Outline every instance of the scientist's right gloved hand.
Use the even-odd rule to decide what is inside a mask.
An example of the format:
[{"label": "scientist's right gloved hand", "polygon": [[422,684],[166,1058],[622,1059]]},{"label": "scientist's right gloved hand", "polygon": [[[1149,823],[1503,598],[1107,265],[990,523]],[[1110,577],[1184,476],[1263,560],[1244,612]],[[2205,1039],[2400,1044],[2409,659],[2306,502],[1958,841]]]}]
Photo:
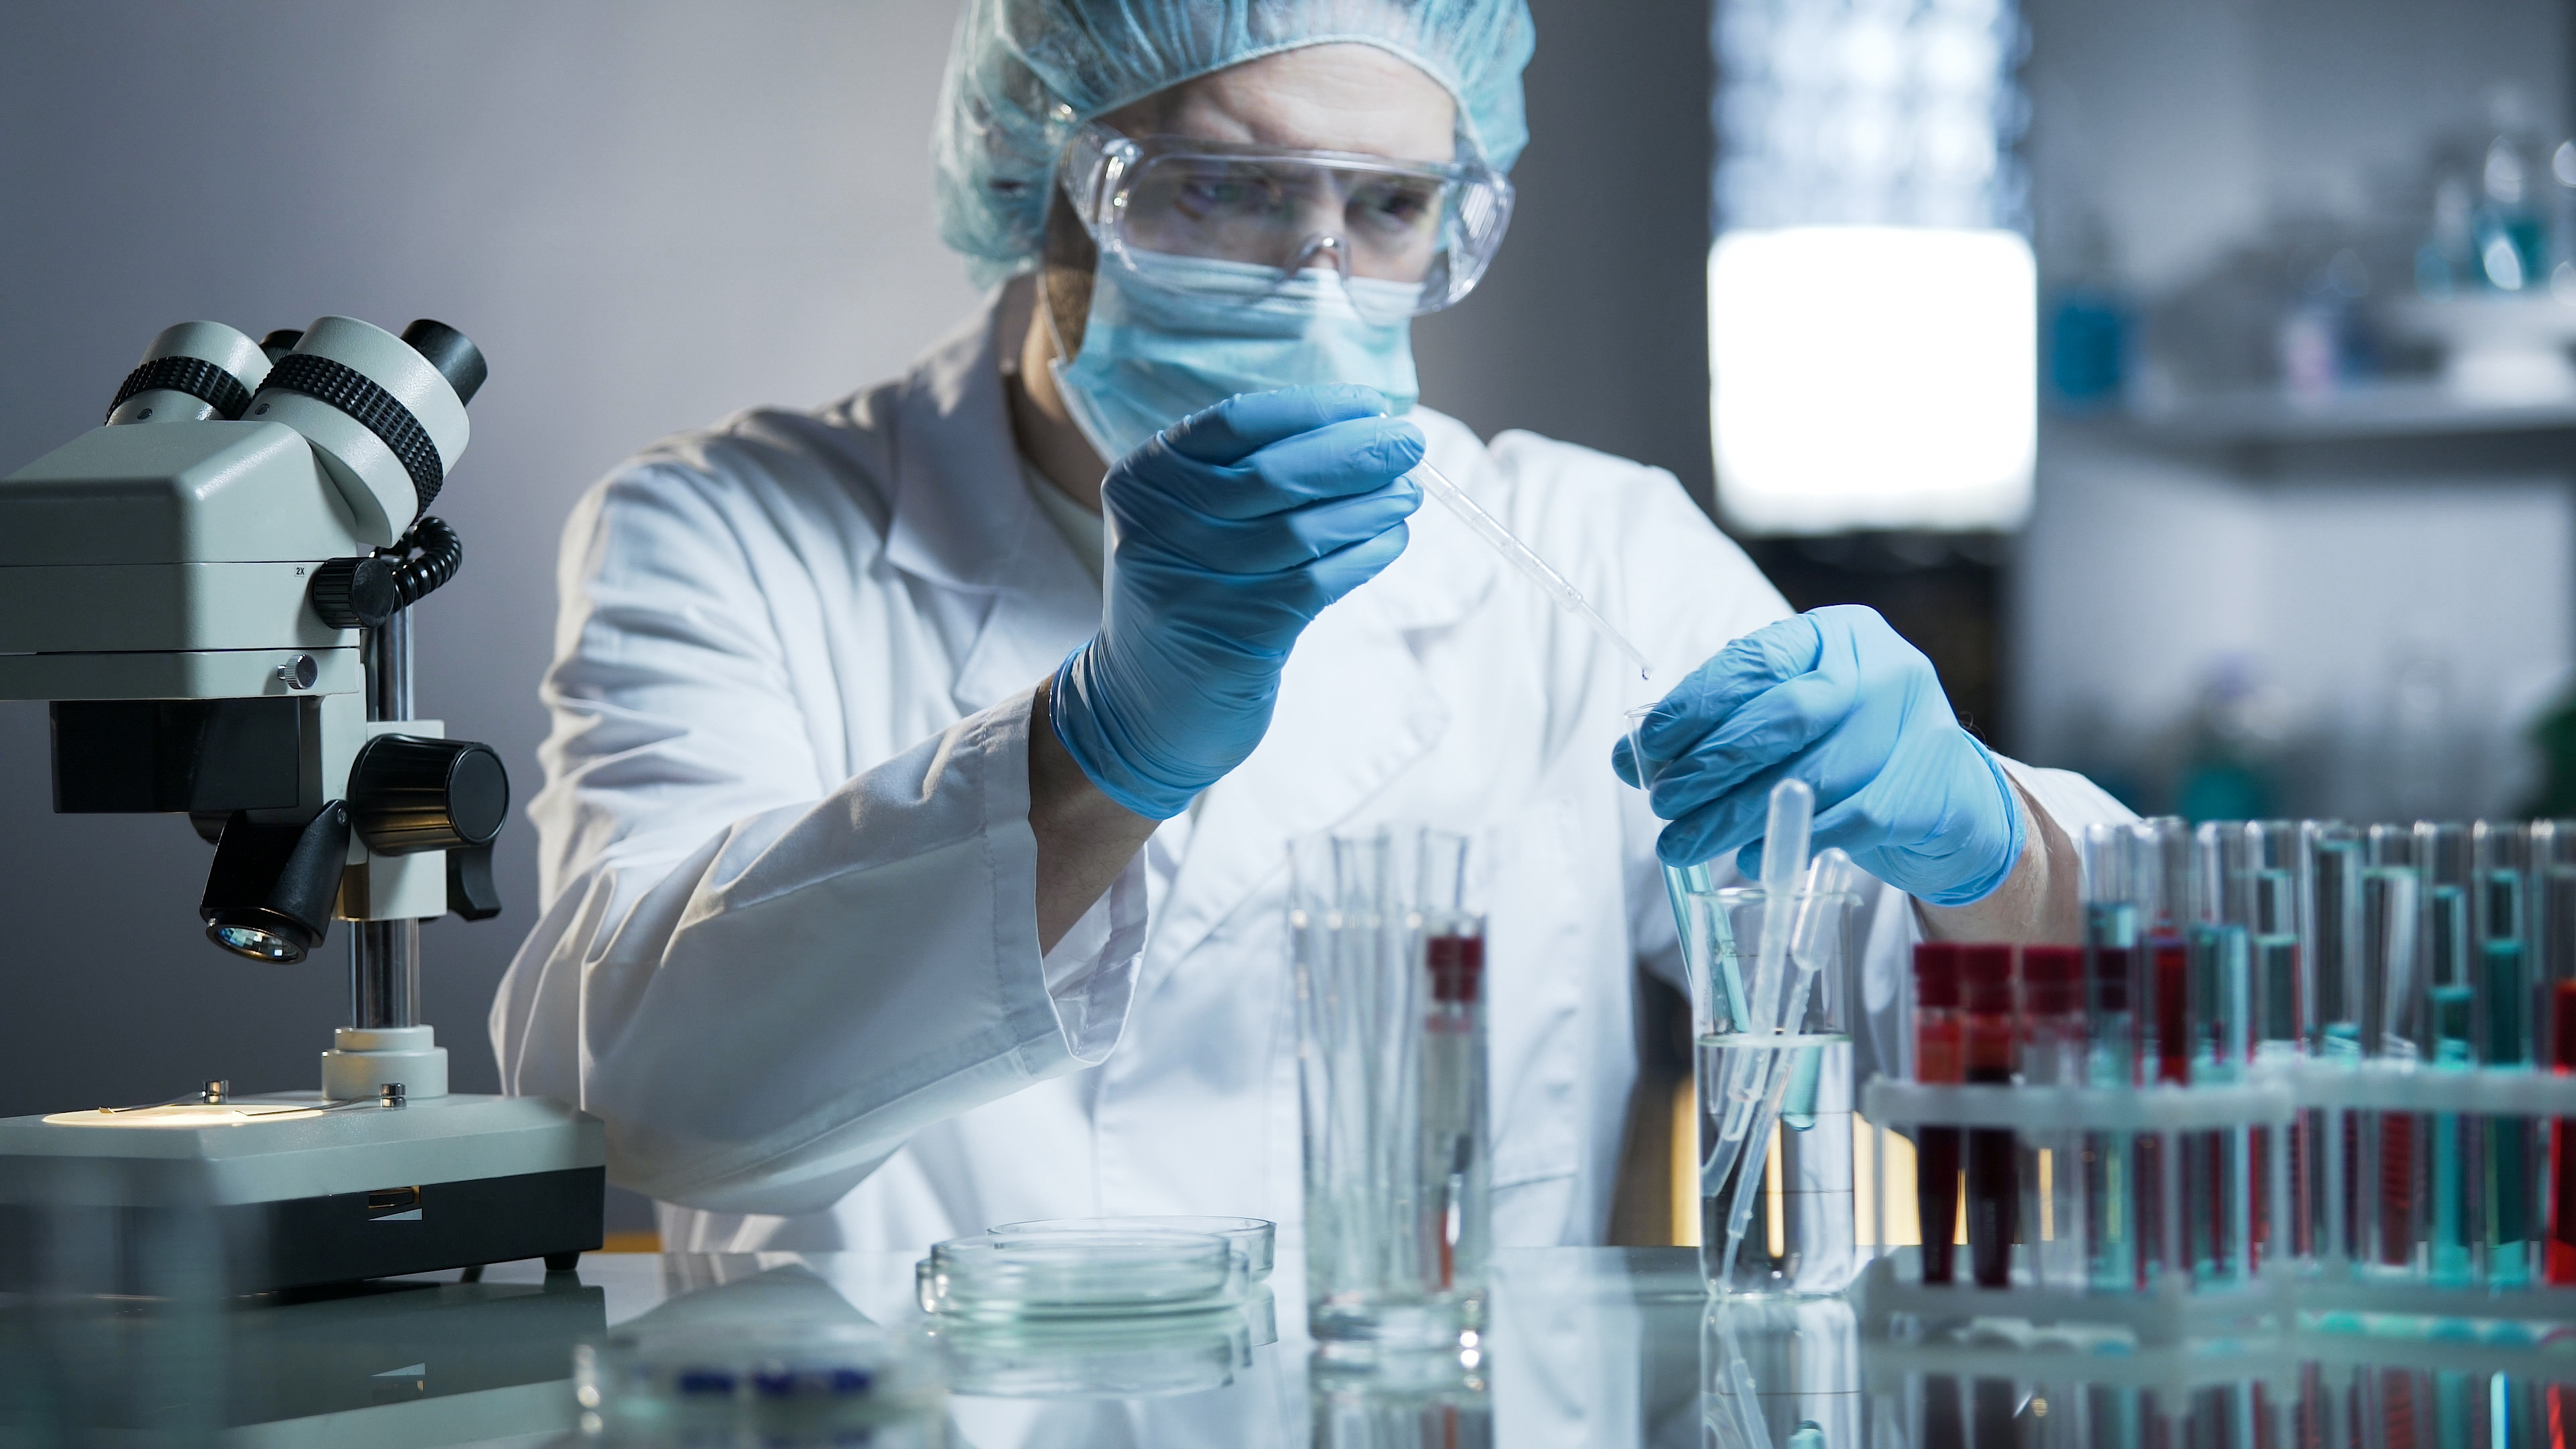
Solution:
[{"label": "scientist's right gloved hand", "polygon": [[1419,429],[1384,414],[1385,400],[1371,388],[1335,384],[1240,395],[1182,421],[1111,466],[1102,489],[1110,543],[1100,633],[1068,658],[1054,679],[1050,708],[1055,733],[1090,780],[1124,808],[1153,819],[1170,818],[1249,755],[1267,731],[1282,669],[1300,632],[1323,608],[1374,576],[1401,554],[1421,491],[1405,475],[1425,454]]}]

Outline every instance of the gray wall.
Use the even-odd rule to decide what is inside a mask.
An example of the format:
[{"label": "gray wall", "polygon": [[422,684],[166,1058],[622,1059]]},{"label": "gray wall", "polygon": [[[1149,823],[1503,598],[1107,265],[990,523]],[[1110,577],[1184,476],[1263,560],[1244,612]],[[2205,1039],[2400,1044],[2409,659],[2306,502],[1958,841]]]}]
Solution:
[{"label": "gray wall", "polygon": [[[2243,670],[2265,688],[2286,746],[2283,810],[2360,819],[2519,813],[2537,781],[2524,727],[2576,677],[2576,501],[2562,440],[2285,450],[2261,476],[2225,458],[2137,448],[2117,432],[2056,421],[2042,431],[2036,512],[2021,541],[2010,624],[2016,742],[2033,761],[2138,776],[2172,764],[2193,699],[2220,667]],[[2392,212],[2401,237],[2430,215],[2422,163],[2436,134],[2480,131],[2490,84],[2518,87],[2537,126],[2561,136],[2571,127],[2568,0],[2172,0],[2152,6],[2023,0],[2034,43],[2024,71],[2036,111],[2030,151],[2041,219],[2098,207],[2125,280],[2148,299],[2187,281],[2282,218],[2333,216],[2361,234]],[[2409,277],[2382,273],[2373,284],[2382,297],[2411,289]]]},{"label": "gray wall", "polygon": [[[0,10],[0,467],[14,468],[90,426],[151,333],[173,320],[211,316],[255,333],[337,311],[396,327],[421,314],[457,324],[488,352],[493,377],[473,407],[475,438],[438,508],[466,538],[465,573],[421,610],[421,709],[504,751],[522,800],[534,786],[558,526],[575,493],[642,442],[756,402],[817,403],[889,374],[969,310],[975,298],[930,229],[925,144],[953,7],[907,0],[701,4],[672,0],[446,0],[434,6],[276,0],[221,6],[105,0],[18,0]],[[1419,331],[1428,398],[1484,430],[1528,426],[1671,466],[1705,495],[1708,474],[1701,294],[1708,166],[1706,9],[1694,0],[1597,6],[1542,0],[1521,214],[1485,289]],[[0,703],[0,917],[12,922],[8,1009],[0,1012],[0,1115],[163,1096],[212,1074],[251,1088],[307,1085],[346,1000],[337,936],[327,964],[256,969],[204,944],[192,914],[209,854],[179,819],[50,815],[44,707]],[[505,834],[498,859],[511,910],[496,922],[428,927],[425,1001],[462,1091],[495,1084],[482,1018],[533,907],[532,834],[522,821]]]},{"label": "gray wall", "polygon": [[1712,496],[1705,288],[1713,143],[1708,0],[1533,0],[1540,45],[1525,78],[1533,140],[1514,174],[1519,204],[1506,242],[1486,279],[1465,304],[1416,323],[1416,345],[1426,400],[1486,434],[1520,427],[1669,468],[1706,508]]},{"label": "gray wall", "polygon": [[[544,719],[533,690],[550,651],[554,541],[574,494],[641,443],[756,402],[816,403],[891,373],[974,304],[960,268],[937,244],[925,208],[928,128],[952,11],[918,3],[444,0],[437,5],[22,0],[0,9],[0,464],[11,470],[92,425],[147,339],[169,321],[208,316],[256,333],[338,311],[394,327],[426,314],[458,325],[487,351],[492,378],[473,406],[474,439],[438,506],[466,540],[465,572],[420,610],[421,711],[504,751],[521,801],[533,790]],[[12,921],[8,1009],[0,1012],[0,1114],[152,1098],[219,1074],[247,1089],[308,1085],[346,1004],[340,932],[325,963],[262,969],[207,946],[192,916],[209,853],[178,818],[50,815],[44,706],[0,703],[0,915]],[[508,913],[478,926],[449,919],[426,929],[425,1004],[461,1090],[491,1090],[497,1078],[482,1026],[493,988],[533,913],[533,832],[517,821],[498,854]]]}]

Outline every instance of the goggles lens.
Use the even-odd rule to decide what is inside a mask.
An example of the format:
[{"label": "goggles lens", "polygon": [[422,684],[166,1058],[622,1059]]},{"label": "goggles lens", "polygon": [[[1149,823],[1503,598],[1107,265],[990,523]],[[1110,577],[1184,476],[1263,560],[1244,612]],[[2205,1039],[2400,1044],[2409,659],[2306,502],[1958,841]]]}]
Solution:
[{"label": "goggles lens", "polygon": [[1422,165],[1330,153],[1254,150],[1167,137],[1136,141],[1094,124],[1077,139],[1065,171],[1065,187],[1101,250],[1128,261],[1131,252],[1202,258],[1278,270],[1283,282],[1310,268],[1328,268],[1345,278],[1398,285],[1351,288],[1354,300],[1377,321],[1390,322],[1449,306],[1471,290],[1499,242],[1511,207],[1509,183],[1482,167]]}]

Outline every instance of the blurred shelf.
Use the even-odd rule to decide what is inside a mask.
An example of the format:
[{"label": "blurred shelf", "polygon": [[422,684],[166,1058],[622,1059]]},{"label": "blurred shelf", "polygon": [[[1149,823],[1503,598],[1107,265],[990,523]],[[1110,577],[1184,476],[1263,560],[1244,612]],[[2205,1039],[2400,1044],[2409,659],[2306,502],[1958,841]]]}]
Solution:
[{"label": "blurred shelf", "polygon": [[2519,401],[2477,401],[2428,378],[2376,382],[2309,399],[2270,389],[2193,396],[2161,408],[2086,417],[2052,417],[2046,427],[2060,438],[2164,454],[2246,482],[2321,479],[2433,482],[2474,477],[2576,475],[2576,391]]},{"label": "blurred shelf", "polygon": [[2298,397],[2272,388],[2191,398],[2159,410],[2077,421],[2084,427],[2119,430],[2149,442],[2196,447],[2225,447],[2516,434],[2576,430],[2576,392],[2521,403],[2465,399],[2439,381],[2428,380],[2367,383],[2317,397]]}]

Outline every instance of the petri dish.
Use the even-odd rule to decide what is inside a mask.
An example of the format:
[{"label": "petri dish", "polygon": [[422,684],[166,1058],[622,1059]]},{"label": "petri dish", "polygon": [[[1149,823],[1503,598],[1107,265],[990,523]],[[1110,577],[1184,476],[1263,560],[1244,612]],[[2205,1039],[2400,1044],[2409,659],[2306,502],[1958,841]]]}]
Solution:
[{"label": "petri dish", "polygon": [[930,1314],[1003,1319],[1117,1317],[1199,1311],[1240,1303],[1250,1282],[1242,1255],[1223,1236],[1166,1229],[1130,1228],[997,1233],[936,1243],[915,1277],[921,1307]]},{"label": "petri dish", "polygon": [[1253,1327],[1242,1309],[1221,1307],[1143,1317],[943,1322],[937,1332],[951,1356],[955,1392],[979,1397],[1053,1399],[1121,1399],[1198,1393],[1225,1387],[1253,1363]]},{"label": "petri dish", "polygon": [[1245,1217],[1175,1215],[1045,1219],[1006,1224],[987,1229],[992,1234],[1118,1231],[1135,1229],[1213,1234],[1225,1239],[1245,1258],[1248,1275],[1254,1282],[1268,1278],[1275,1263],[1275,1225],[1269,1220]]}]

